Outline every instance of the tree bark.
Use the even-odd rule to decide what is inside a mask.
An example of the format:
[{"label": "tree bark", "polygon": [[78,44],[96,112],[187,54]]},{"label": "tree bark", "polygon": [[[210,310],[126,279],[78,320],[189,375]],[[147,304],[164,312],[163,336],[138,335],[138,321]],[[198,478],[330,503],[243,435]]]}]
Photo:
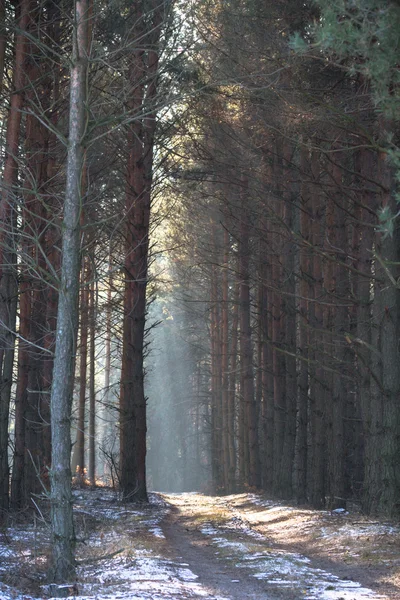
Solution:
[{"label": "tree bark", "polygon": [[229,414],[228,418],[229,438],[230,467],[229,472],[229,487],[232,491],[236,489],[236,474],[237,460],[235,442],[236,437],[235,434],[236,396],[237,376],[238,348],[238,334],[239,312],[239,282],[236,280],[234,290],[233,305],[231,331],[229,370],[229,396],[228,400],[229,404]]},{"label": "tree bark", "polygon": [[310,175],[309,162],[309,152],[307,147],[302,147],[300,163],[302,181],[301,191],[300,236],[301,240],[300,255],[299,312],[298,344],[300,357],[299,364],[297,402],[297,423],[295,469],[295,487],[297,504],[304,504],[307,500],[307,485],[308,423],[309,379],[309,328],[310,322],[309,318],[311,290],[310,284],[312,275],[311,270],[311,240],[309,223],[311,215],[309,179]]},{"label": "tree bark", "polygon": [[228,231],[225,228],[223,236],[224,252],[222,279],[222,294],[221,317],[222,335],[221,344],[221,366],[222,380],[221,384],[222,388],[222,433],[224,488],[226,492],[230,491],[229,473],[231,469],[230,461],[231,459],[229,438],[230,434],[229,422],[231,418],[229,408],[229,309],[229,287],[228,272],[230,243]]},{"label": "tree bark", "polygon": [[286,375],[285,356],[282,351],[285,334],[285,316],[283,308],[283,301],[281,290],[283,279],[283,273],[282,262],[283,258],[282,245],[282,231],[281,227],[283,220],[282,181],[282,170],[280,145],[276,145],[278,155],[274,160],[273,174],[277,183],[272,202],[274,221],[274,232],[271,237],[273,259],[271,272],[274,291],[272,309],[272,358],[274,389],[274,414],[273,455],[274,459],[273,470],[273,488],[275,493],[280,493],[281,460],[282,460],[286,417]]},{"label": "tree bark", "polygon": [[96,368],[95,359],[95,335],[96,313],[96,295],[95,282],[92,281],[90,289],[90,313],[89,317],[90,343],[89,361],[90,367],[89,390],[89,470],[88,472],[90,485],[94,487],[96,482],[95,478],[96,474],[95,451],[96,429],[96,401],[95,378],[95,372]]},{"label": "tree bark", "polygon": [[29,21],[29,0],[21,0],[18,6],[19,14],[18,27],[19,31],[15,39],[15,55],[11,101],[7,124],[5,156],[0,205],[0,221],[1,225],[0,238],[0,401],[0,519],[4,518],[9,502],[8,430],[10,398],[13,372],[17,289],[16,256],[14,247],[13,234],[16,218],[14,205],[18,172],[18,165],[17,158],[19,151],[19,143],[25,79],[26,34]]},{"label": "tree bark", "polygon": [[[240,338],[241,372],[243,379],[243,401],[248,431],[243,432],[248,435],[248,484],[252,487],[260,487],[259,443],[258,434],[258,419],[254,383],[251,320],[250,287],[250,224],[244,198],[247,191],[247,181],[242,193],[240,241],[239,255],[240,289]],[[244,438],[243,445],[247,445]]]},{"label": "tree bark", "polygon": [[[148,262],[149,236],[154,137],[156,125],[156,101],[159,54],[158,47],[163,16],[163,4],[154,1],[149,12],[151,18],[145,22],[142,1],[135,6],[133,17],[135,21],[133,37],[142,41],[134,51],[130,71],[130,78],[132,89],[131,113],[135,118],[128,135],[129,156],[128,161],[126,193],[127,230],[126,237],[124,311],[123,336],[123,355],[121,379],[120,408],[120,481],[123,497],[127,501],[139,500],[147,501],[146,477],[146,402],[144,388],[143,354],[146,313],[146,297]],[[149,46],[148,52],[143,49],[147,42]],[[145,78],[149,79],[145,90]]]},{"label": "tree bark", "polygon": [[67,179],[64,206],[62,245],[61,283],[59,296],[53,381],[51,395],[52,461],[50,474],[51,482],[52,569],[50,577],[55,584],[69,582],[75,578],[75,562],[74,553],[75,539],[72,508],[70,453],[71,453],[71,412],[77,339],[80,255],[81,176],[84,156],[83,139],[85,129],[87,73],[88,69],[87,43],[88,39],[88,0],[76,0],[74,14],[73,47],[70,82],[69,136],[67,166]]},{"label": "tree bark", "polygon": [[322,508],[325,504],[326,478],[326,418],[325,391],[324,384],[325,380],[324,363],[324,319],[329,313],[323,310],[322,304],[325,294],[323,284],[329,286],[330,277],[323,273],[321,256],[324,246],[324,237],[323,222],[325,213],[325,221],[329,220],[326,215],[319,193],[320,173],[320,157],[314,152],[311,156],[312,180],[311,188],[313,209],[312,218],[312,242],[315,249],[313,253],[313,278],[314,286],[313,309],[310,316],[312,336],[310,341],[312,345],[314,367],[312,371],[309,407],[310,437],[310,447],[308,471],[309,477],[309,500],[315,508]]},{"label": "tree bark", "polygon": [[21,282],[20,286],[19,309],[19,332],[17,376],[17,384],[15,398],[15,418],[14,422],[15,436],[15,442],[11,486],[11,506],[15,509],[22,508],[25,500],[24,472],[25,468],[24,460],[26,443],[25,442],[25,430],[27,391],[29,367],[29,346],[27,342],[29,335],[29,327],[31,303],[31,285],[26,280]]},{"label": "tree bark", "polygon": [[7,40],[7,35],[5,26],[6,8],[5,4],[5,0],[0,0],[0,94],[2,93],[5,68],[5,60]]},{"label": "tree bark", "polygon": [[83,484],[85,465],[85,424],[86,402],[87,380],[87,361],[88,339],[89,301],[89,287],[88,276],[90,271],[84,259],[81,275],[82,280],[80,310],[80,339],[79,388],[78,413],[76,441],[73,457],[72,466],[73,475],[75,472],[79,482]]},{"label": "tree bark", "polygon": [[284,288],[283,310],[285,314],[284,348],[285,352],[285,423],[280,473],[278,479],[278,488],[280,496],[284,498],[291,498],[293,493],[293,477],[296,433],[297,374],[296,361],[296,279],[296,254],[297,250],[295,242],[292,238],[292,232],[297,232],[298,228],[296,220],[295,203],[298,195],[294,180],[295,174],[291,163],[292,159],[292,147],[285,143],[284,152],[283,179],[285,183],[283,194],[284,207],[283,212],[283,219],[286,231],[290,232],[283,244]]},{"label": "tree bark", "polygon": [[212,275],[211,273],[210,324],[211,360],[211,441],[212,467],[213,489],[216,491],[220,490],[223,484],[223,472],[224,466],[222,453],[223,449],[222,444],[222,393],[221,382],[222,384],[220,325],[220,317],[218,291],[219,290],[217,269],[215,265],[211,266]]},{"label": "tree bark", "polygon": [[358,373],[357,384],[357,402],[359,407],[361,422],[361,428],[359,444],[360,461],[360,472],[356,489],[357,497],[361,497],[365,509],[372,496],[367,472],[372,473],[372,457],[370,457],[371,427],[371,383],[373,358],[371,350],[371,331],[372,315],[371,308],[372,300],[371,296],[372,280],[372,253],[374,237],[373,214],[376,210],[376,194],[368,180],[375,169],[375,157],[372,151],[364,149],[359,152],[355,162],[355,171],[359,175],[356,181],[359,187],[356,197],[354,254],[356,258],[355,267],[357,271],[355,286],[356,301],[355,332],[355,338],[352,345],[355,355],[355,365]]},{"label": "tree bark", "polygon": [[[343,265],[347,257],[343,249],[347,247],[347,239],[345,213],[346,207],[342,206],[343,199],[342,188],[342,172],[340,164],[341,157],[340,153],[336,153],[334,157],[335,163],[331,164],[332,198],[334,204],[333,209],[332,227],[328,230],[331,257],[336,257],[336,262],[333,266],[333,300],[336,305],[334,309],[334,327],[333,348],[336,370],[345,375],[347,359],[348,347],[345,336],[349,331],[349,317],[347,304],[349,303],[348,276],[347,269]],[[347,453],[345,431],[346,406],[348,394],[348,382],[342,376],[335,376],[333,380],[332,397],[332,433],[332,442],[329,446],[331,470],[330,477],[330,508],[346,508],[346,499],[345,464]]]},{"label": "tree bark", "polygon": [[[400,479],[398,467],[398,458],[400,451],[399,429],[400,425],[400,412],[398,399],[400,394],[400,368],[398,347],[400,332],[400,291],[399,286],[400,266],[400,229],[396,221],[393,235],[377,235],[375,247],[375,261],[376,273],[380,280],[375,285],[373,323],[378,335],[375,348],[379,352],[381,377],[380,384],[381,400],[377,393],[372,396],[372,426],[375,430],[375,437],[371,455],[372,462],[376,467],[380,459],[380,474],[375,472],[375,477],[379,477],[378,481],[372,481],[374,504],[370,507],[381,514],[393,518],[398,518],[400,511]],[[395,215],[397,207],[393,194],[393,175],[385,152],[378,154],[378,172],[382,190],[381,199],[383,208],[388,207]],[[383,409],[380,417],[378,410]]]}]

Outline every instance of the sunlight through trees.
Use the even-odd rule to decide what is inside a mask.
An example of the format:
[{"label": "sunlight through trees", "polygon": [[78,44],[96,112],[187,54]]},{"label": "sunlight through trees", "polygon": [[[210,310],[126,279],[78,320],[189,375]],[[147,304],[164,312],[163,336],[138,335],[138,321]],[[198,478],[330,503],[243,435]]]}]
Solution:
[{"label": "sunlight through trees", "polygon": [[367,513],[398,518],[400,489],[400,368],[398,344],[400,325],[399,165],[399,4],[393,0],[328,1],[195,0],[89,1],[20,0],[0,3],[1,196],[0,207],[0,503],[2,525],[15,510],[51,511],[53,550],[50,577],[56,584],[75,580],[74,535],[71,486],[113,485],[124,502],[148,502],[148,488],[170,491],[197,490],[221,494],[260,489],[278,497],[319,508],[343,508],[353,502]]}]

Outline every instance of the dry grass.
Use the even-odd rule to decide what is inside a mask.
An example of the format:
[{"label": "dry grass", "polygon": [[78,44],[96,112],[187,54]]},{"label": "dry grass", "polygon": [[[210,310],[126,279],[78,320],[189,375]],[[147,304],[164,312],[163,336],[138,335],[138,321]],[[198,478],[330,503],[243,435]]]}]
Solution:
[{"label": "dry grass", "polygon": [[[382,519],[371,519],[356,511],[351,511],[347,514],[338,514],[328,511],[319,511],[276,503],[269,499],[245,495],[230,496],[229,503],[233,509],[244,515],[253,529],[264,535],[277,547],[296,551],[325,563],[332,564],[340,572],[344,573],[386,595],[391,599],[400,598],[400,528],[397,523],[390,523]],[[252,502],[256,498],[262,505]]]}]

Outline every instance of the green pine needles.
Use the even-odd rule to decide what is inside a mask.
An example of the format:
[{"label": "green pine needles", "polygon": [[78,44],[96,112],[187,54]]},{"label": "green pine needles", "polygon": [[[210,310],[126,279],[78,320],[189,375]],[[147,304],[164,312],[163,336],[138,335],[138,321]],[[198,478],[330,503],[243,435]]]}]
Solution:
[{"label": "green pine needles", "polygon": [[[297,32],[290,40],[290,46],[298,54],[321,52],[348,69],[350,75],[360,74],[371,84],[371,91],[377,112],[383,116],[388,126],[386,132],[382,132],[381,141],[397,173],[396,179],[400,182],[400,148],[393,134],[393,124],[400,119],[400,3],[396,0],[313,0],[319,9],[319,17],[301,34]],[[388,235],[392,233],[394,215],[381,214],[381,226]],[[400,204],[400,194],[396,194],[396,199]]]},{"label": "green pine needles", "polygon": [[308,49],[317,49],[330,54],[338,60],[344,59],[350,73],[360,73],[370,80],[377,109],[390,119],[399,119],[400,83],[400,4],[390,0],[314,0],[320,10],[320,18],[310,26],[307,37],[313,41],[307,44],[305,37],[297,33],[291,38],[290,45],[297,52],[303,53]]}]

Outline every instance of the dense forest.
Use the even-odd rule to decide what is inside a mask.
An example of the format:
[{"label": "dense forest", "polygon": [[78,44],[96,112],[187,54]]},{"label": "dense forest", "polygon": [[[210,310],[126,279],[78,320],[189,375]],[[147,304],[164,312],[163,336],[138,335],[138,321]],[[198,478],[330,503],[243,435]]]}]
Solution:
[{"label": "dense forest", "polygon": [[318,508],[339,508],[353,502],[367,513],[397,518],[400,514],[400,247],[398,215],[400,84],[400,4],[394,0],[278,0],[136,0],[0,0],[1,199],[0,212],[0,518],[4,524],[10,512],[51,502],[53,542],[52,580],[65,581],[75,569],[71,485],[106,483],[117,487],[124,502],[147,501],[147,488],[169,491],[200,490],[221,494],[253,488]]}]

